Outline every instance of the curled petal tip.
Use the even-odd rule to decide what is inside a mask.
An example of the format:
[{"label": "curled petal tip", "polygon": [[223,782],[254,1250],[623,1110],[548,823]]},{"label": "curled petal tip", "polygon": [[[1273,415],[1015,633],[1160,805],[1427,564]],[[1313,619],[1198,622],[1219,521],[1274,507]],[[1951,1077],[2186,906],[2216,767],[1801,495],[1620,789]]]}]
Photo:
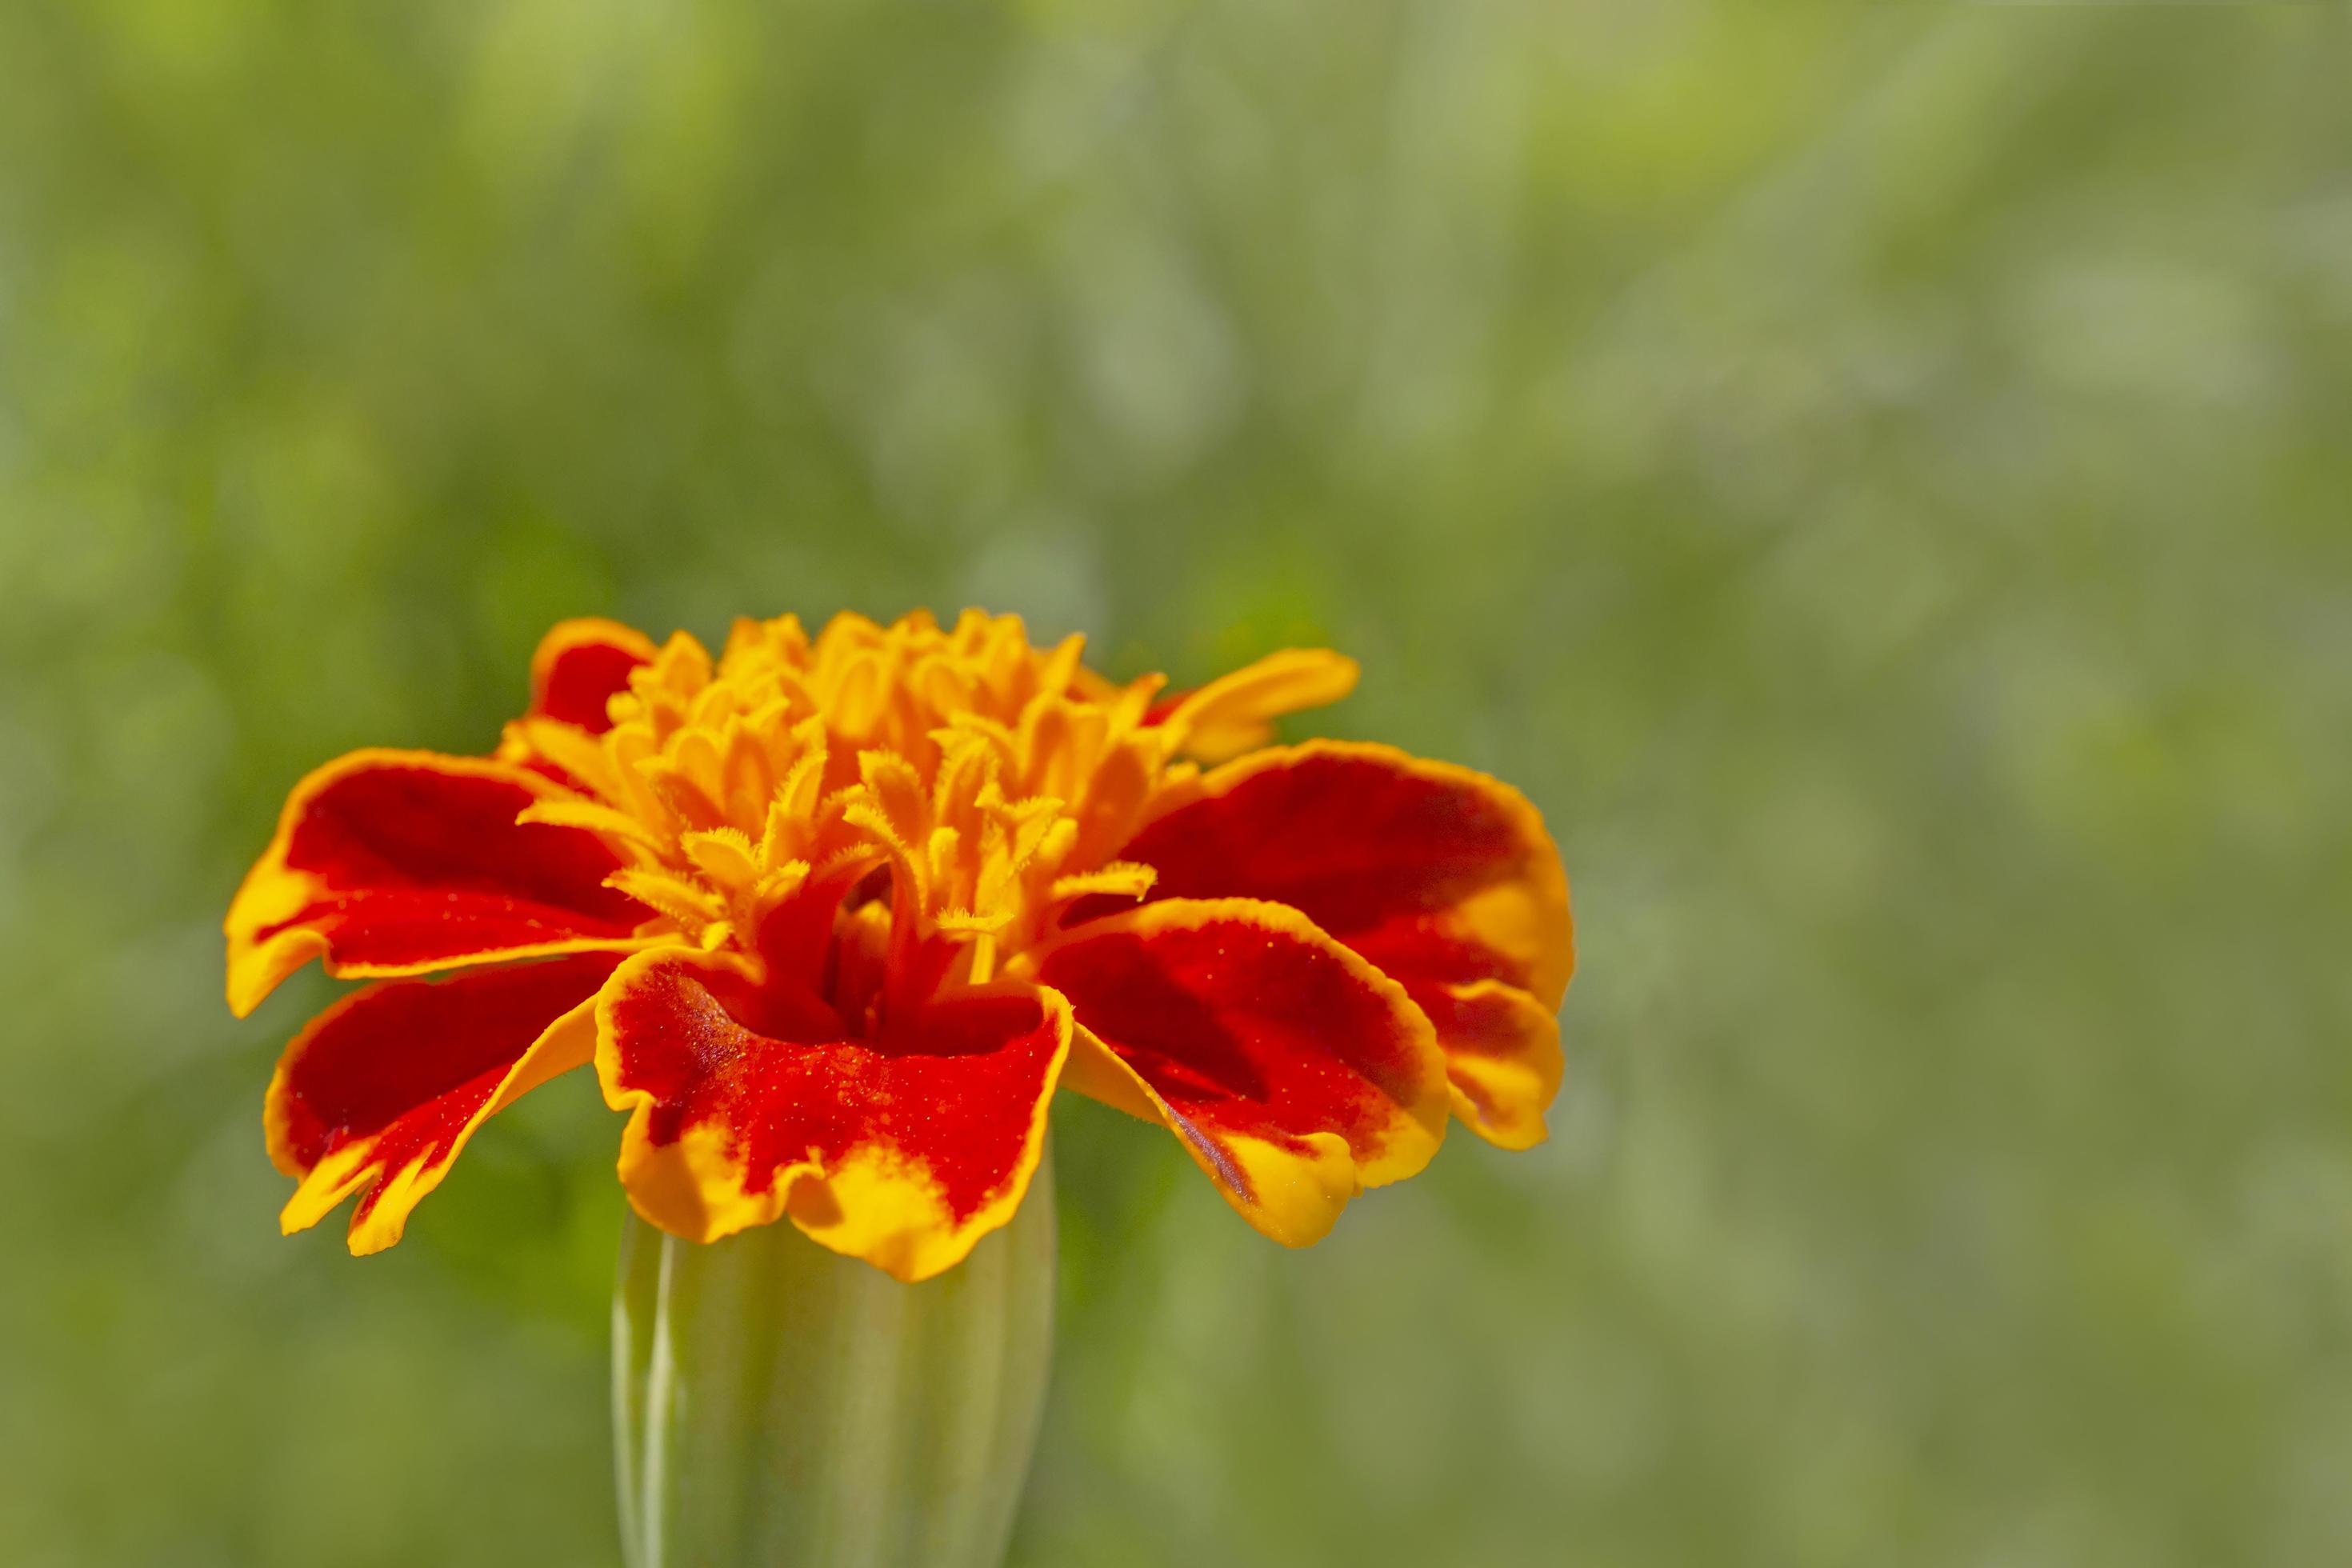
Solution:
[{"label": "curled petal tip", "polygon": [[265,1101],[264,1126],[272,1163],[300,1183],[280,1215],[287,1234],[316,1224],[355,1193],[360,1194],[348,1236],[354,1255],[378,1251],[398,1241],[409,1214],[438,1184],[482,1121],[550,1078],[587,1062],[593,1047],[592,1000],[617,962],[609,955],[589,954],[459,976],[447,982],[394,981],[362,988],[321,1014],[286,1047]]},{"label": "curled petal tip", "polygon": [[1229,898],[1163,901],[1081,925],[1045,952],[1037,968],[1040,981],[1066,994],[1080,1028],[1073,1087],[1167,1125],[1244,1219],[1276,1240],[1300,1247],[1324,1235],[1352,1195],[1422,1170],[1443,1141],[1449,1103],[1444,1068],[1430,1023],[1401,986],[1286,905]]}]

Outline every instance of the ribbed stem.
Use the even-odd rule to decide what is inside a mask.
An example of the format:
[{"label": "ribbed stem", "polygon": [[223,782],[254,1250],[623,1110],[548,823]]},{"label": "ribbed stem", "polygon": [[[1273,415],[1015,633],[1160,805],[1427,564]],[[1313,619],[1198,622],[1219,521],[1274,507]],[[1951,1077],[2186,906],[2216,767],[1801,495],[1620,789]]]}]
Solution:
[{"label": "ribbed stem", "polygon": [[625,1224],[614,1312],[614,1393],[622,1537],[631,1568],[998,1568],[1034,1441],[1050,1363],[1055,1237],[1050,1149],[1015,1219],[942,1276],[912,1287],[814,1244],[783,1221],[706,1246],[677,1240],[629,1215]]}]

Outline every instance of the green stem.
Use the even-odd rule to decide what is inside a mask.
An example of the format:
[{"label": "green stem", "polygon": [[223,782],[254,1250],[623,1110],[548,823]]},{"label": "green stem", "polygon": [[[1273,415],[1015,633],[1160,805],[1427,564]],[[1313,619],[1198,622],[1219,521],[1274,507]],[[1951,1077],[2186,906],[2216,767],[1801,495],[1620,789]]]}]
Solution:
[{"label": "green stem", "polygon": [[1050,1148],[1015,1218],[944,1275],[912,1287],[814,1244],[783,1221],[706,1246],[677,1240],[629,1214],[625,1225],[614,1313],[614,1393],[621,1525],[629,1568],[998,1568],[1027,1468],[1050,1365],[1055,1237]]}]

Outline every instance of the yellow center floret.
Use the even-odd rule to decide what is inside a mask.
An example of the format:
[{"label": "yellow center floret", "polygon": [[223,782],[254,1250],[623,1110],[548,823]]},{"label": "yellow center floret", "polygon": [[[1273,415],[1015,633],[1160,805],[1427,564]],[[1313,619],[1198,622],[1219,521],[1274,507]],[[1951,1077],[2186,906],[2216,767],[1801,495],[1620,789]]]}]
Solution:
[{"label": "yellow center floret", "polygon": [[1160,676],[1116,685],[1081,664],[1082,638],[1033,647],[1019,618],[968,611],[948,630],[921,612],[887,626],[842,615],[812,639],[795,617],[737,622],[717,663],[696,639],[679,633],[610,700],[611,729],[600,735],[546,718],[510,725],[503,754],[559,771],[583,795],[534,805],[523,819],[587,828],[612,845],[629,863],[610,880],[701,947],[754,950],[764,921],[804,890],[861,882],[889,867],[890,900],[849,898],[845,912],[898,945],[938,939],[958,949],[968,979],[983,982],[1006,954],[1034,944],[1070,900],[1093,893],[1143,897],[1154,873],[1115,858],[1154,808],[1198,773],[1179,753],[1212,759],[1263,740],[1268,717],[1345,694],[1354,665],[1332,654],[1281,654],[1156,710]]}]

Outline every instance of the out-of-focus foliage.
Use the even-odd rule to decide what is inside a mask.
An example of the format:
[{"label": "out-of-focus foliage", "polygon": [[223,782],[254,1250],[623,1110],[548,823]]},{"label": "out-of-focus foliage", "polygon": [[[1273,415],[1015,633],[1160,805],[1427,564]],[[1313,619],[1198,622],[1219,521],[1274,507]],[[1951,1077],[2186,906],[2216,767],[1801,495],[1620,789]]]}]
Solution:
[{"label": "out-of-focus foliage", "polygon": [[393,1254],[350,1261],[332,1226],[281,1241],[256,1113],[277,1045],[331,989],[312,977],[239,1026],[220,1005],[218,914],[292,780],[355,744],[486,747],[546,623],[587,611],[717,636],[730,614],[984,604],[1091,634],[1104,663],[1196,678],[1275,645],[1325,638],[1364,658],[1364,688],[1328,724],[1492,769],[1547,809],[1576,882],[1585,969],[1568,1004],[1572,1082],[1544,1150],[1508,1157],[1458,1138],[1427,1177],[1360,1204],[1323,1247],[1286,1255],[1234,1220],[1164,1137],[1087,1105],[1064,1115],[1065,1332],[1053,1411],[1015,1553],[1022,1564],[2341,1564],[2352,1542],[2352,97],[2339,8],[1703,7],[1676,0],[931,0],[0,1],[0,1554],[14,1565],[611,1563],[603,1310],[618,1211],[612,1121],[577,1077],[491,1126]]}]

